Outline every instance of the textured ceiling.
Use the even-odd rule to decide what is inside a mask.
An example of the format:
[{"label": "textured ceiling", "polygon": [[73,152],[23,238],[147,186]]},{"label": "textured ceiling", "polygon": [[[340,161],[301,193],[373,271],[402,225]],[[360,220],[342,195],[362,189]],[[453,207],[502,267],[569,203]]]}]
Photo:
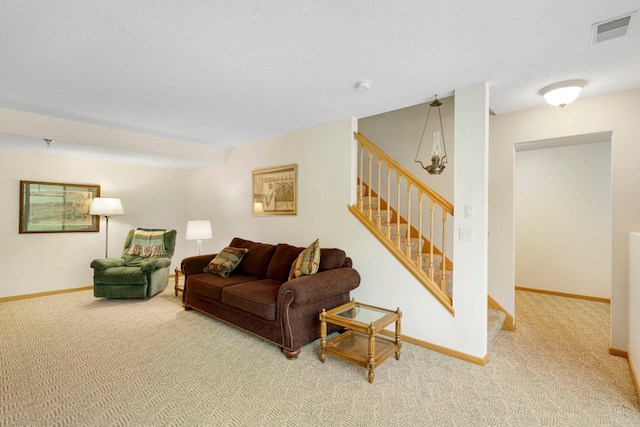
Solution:
[{"label": "textured ceiling", "polygon": [[[538,91],[547,84],[570,79],[583,79],[588,82],[580,97],[584,98],[640,87],[640,29],[635,14],[629,36],[591,46],[591,24],[639,10],[639,0],[514,0],[504,1],[366,0],[274,0],[270,1],[204,0],[112,0],[108,1],[48,0],[1,0],[0,5],[0,106],[9,108],[224,148],[351,116],[360,118],[424,102],[436,95],[449,96],[458,88],[484,81],[489,83],[491,109],[497,114],[545,105]],[[370,79],[374,83],[369,91],[358,91],[353,84],[360,79]]]}]

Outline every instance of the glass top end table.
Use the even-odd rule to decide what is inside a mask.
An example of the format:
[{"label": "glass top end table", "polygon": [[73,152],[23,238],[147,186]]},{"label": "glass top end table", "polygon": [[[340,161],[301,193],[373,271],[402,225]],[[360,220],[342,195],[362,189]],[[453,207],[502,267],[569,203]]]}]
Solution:
[{"label": "glass top end table", "polygon": [[[402,314],[399,308],[395,311],[369,305],[354,300],[328,311],[324,310],[320,313],[321,331],[320,360],[325,363],[327,353],[368,369],[369,382],[373,384],[375,368],[381,364],[393,354],[399,361],[402,346],[401,339],[401,320]],[[344,327],[346,331],[329,341],[326,341],[327,322]],[[383,335],[382,331],[388,326],[395,322],[395,333],[393,338]]]}]

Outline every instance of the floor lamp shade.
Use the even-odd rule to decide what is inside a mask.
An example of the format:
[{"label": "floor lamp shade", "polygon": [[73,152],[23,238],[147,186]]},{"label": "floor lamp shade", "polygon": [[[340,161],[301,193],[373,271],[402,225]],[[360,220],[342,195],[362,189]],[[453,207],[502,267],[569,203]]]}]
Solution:
[{"label": "floor lamp shade", "polygon": [[188,221],[187,225],[186,236],[186,240],[196,240],[198,247],[198,255],[202,254],[201,253],[202,247],[202,240],[207,239],[211,239],[212,235],[211,224],[209,220],[195,220],[191,221]]},{"label": "floor lamp shade", "polygon": [[119,198],[105,198],[99,197],[94,199],[90,209],[90,215],[98,215],[108,217],[112,217],[115,215],[124,214],[124,211],[121,202]]},{"label": "floor lamp shade", "polygon": [[119,198],[104,198],[98,197],[93,200],[89,214],[94,215],[104,216],[106,220],[106,228],[105,235],[106,233],[105,248],[105,258],[108,258],[108,235],[109,219],[116,215],[124,214],[124,211],[121,202]]}]

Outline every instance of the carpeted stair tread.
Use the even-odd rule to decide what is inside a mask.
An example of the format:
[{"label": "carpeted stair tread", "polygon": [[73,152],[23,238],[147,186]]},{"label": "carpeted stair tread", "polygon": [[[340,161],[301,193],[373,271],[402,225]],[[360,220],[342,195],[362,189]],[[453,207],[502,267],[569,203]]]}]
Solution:
[{"label": "carpeted stair tread", "polygon": [[398,223],[392,223],[388,226],[387,226],[385,221],[382,226],[382,230],[385,235],[388,227],[390,229],[389,230],[391,238],[395,238],[395,237],[398,233],[398,229],[399,231],[400,236],[405,236],[407,235],[408,225],[405,223],[401,223],[398,228]]},{"label": "carpeted stair tread", "polygon": [[[453,272],[449,270],[445,271],[446,286],[446,294],[452,297],[453,277]],[[434,273],[434,280],[438,285],[442,279],[442,270],[436,270]]]},{"label": "carpeted stair tread", "polygon": [[363,208],[365,211],[371,207],[374,211],[374,212],[377,211],[378,207],[378,197],[373,197],[369,198],[366,194],[363,198]]},{"label": "carpeted stair tread", "polygon": [[[422,248],[422,243],[421,239],[412,238],[410,242],[411,252],[411,259],[417,259],[418,256]],[[401,237],[399,247],[403,254],[406,250],[407,245],[407,241],[406,237]],[[395,241],[395,236],[391,236],[392,241]]]},{"label": "carpeted stair tread", "polygon": [[[431,257],[429,253],[423,253],[422,256],[422,268],[425,272],[429,272],[430,260]],[[441,254],[433,254],[433,264],[434,270],[441,270],[442,256]]]}]

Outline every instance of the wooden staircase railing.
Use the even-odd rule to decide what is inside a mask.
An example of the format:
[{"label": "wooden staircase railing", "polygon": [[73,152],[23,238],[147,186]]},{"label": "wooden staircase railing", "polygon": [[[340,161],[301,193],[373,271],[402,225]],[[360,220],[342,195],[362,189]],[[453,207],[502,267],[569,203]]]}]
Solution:
[{"label": "wooden staircase railing", "polygon": [[[360,133],[354,131],[354,135],[359,144],[358,198],[357,204],[348,208],[414,276],[439,302],[453,314],[451,283],[453,264],[446,256],[447,231],[454,228],[446,226],[452,224],[454,209],[452,204],[426,185]],[[428,236],[423,235],[428,229]],[[433,243],[437,238],[438,244]],[[434,220],[439,216],[441,220]],[[403,181],[406,186],[403,190]]]}]

